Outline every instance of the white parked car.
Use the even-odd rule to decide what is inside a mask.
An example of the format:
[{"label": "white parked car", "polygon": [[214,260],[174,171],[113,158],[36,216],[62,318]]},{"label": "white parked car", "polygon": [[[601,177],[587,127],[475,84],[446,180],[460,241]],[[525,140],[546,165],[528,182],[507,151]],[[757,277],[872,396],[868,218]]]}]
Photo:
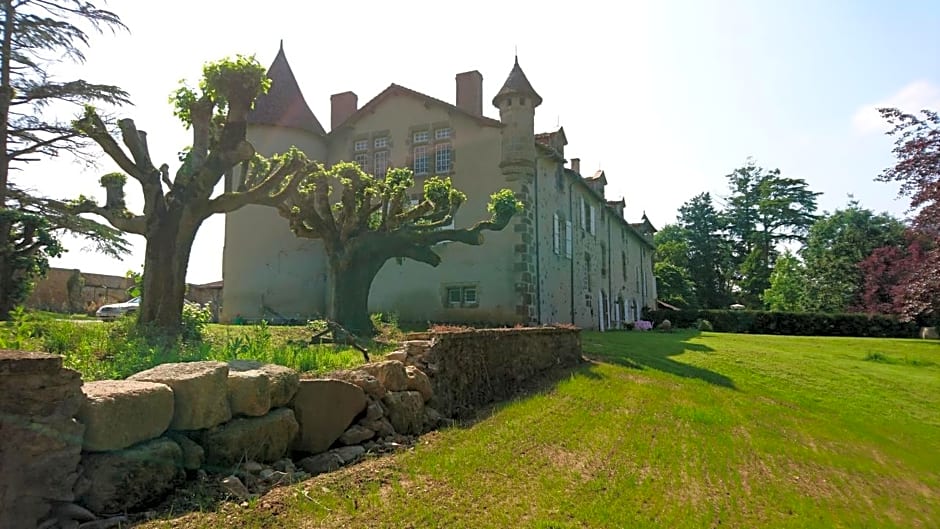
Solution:
[{"label": "white parked car", "polygon": [[96,317],[97,317],[105,321],[112,321],[117,319],[124,315],[133,313],[138,310],[140,303],[140,298],[139,296],[127,301],[127,302],[103,305],[96,312]]}]

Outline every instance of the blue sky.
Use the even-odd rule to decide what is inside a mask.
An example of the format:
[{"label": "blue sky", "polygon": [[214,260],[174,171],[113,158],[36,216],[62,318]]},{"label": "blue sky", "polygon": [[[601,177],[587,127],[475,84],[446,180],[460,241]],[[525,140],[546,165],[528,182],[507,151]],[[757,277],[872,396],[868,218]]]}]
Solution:
[{"label": "blue sky", "polygon": [[[907,202],[896,199],[896,186],[874,182],[874,177],[891,162],[891,143],[873,107],[893,104],[909,110],[940,107],[940,3],[923,1],[890,2],[834,1],[662,1],[610,3],[588,0],[562,8],[483,0],[454,13],[441,2],[400,2],[310,3],[299,13],[294,2],[203,2],[168,0],[158,3],[112,0],[106,6],[120,15],[132,32],[95,37],[86,65],[57,67],[62,76],[116,84],[130,91],[136,105],[118,110],[148,132],[154,159],[173,164],[176,152],[190,141],[165,102],[180,78],[197,79],[202,62],[237,53],[255,54],[265,66],[272,60],[281,40],[308,102],[323,125],[329,126],[329,95],[353,89],[362,105],[392,82],[453,102],[455,73],[475,69],[483,73],[485,102],[501,87],[518,47],[520,64],[544,99],[535,119],[540,132],[564,125],[569,140],[566,155],[582,158],[582,170],[606,169],[609,198],[626,197],[628,218],[637,219],[644,210],[658,227],[674,221],[678,206],[699,192],[710,191],[718,198],[726,192],[725,176],[751,156],[765,168],[780,168],[785,176],[805,178],[813,190],[821,191],[820,210],[844,207],[850,194],[870,209],[904,215]],[[31,166],[17,181],[53,196],[102,195],[95,181],[113,167],[105,161],[93,171],[60,160]],[[220,280],[224,219],[220,216],[206,221],[194,247],[188,278],[192,283]],[[82,250],[81,242],[68,241],[70,251],[52,265],[114,274],[142,268],[144,241],[135,236],[135,252],[120,262]],[[496,108],[484,108],[484,113],[497,118]],[[136,190],[128,189],[133,206]]]}]

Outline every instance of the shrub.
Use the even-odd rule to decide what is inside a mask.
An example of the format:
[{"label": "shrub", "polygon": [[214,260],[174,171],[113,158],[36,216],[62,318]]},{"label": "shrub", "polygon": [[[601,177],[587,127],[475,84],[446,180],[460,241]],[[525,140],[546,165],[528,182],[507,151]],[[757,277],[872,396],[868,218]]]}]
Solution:
[{"label": "shrub", "polygon": [[713,326],[709,320],[705,319],[700,319],[696,321],[695,328],[701,331],[710,332],[714,330]]},{"label": "shrub", "polygon": [[844,314],[777,312],[730,310],[647,310],[644,317],[658,325],[668,319],[676,328],[698,328],[702,331],[702,320],[707,320],[712,330],[720,332],[785,335],[824,336],[888,337],[903,338],[915,337],[918,329],[915,322],[902,322],[891,316],[854,313]]}]

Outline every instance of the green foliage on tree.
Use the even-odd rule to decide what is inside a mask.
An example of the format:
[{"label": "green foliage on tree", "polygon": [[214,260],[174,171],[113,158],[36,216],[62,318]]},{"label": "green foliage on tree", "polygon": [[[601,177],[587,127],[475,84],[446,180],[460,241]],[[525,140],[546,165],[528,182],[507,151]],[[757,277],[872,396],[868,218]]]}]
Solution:
[{"label": "green foliage on tree", "polygon": [[896,158],[896,163],[882,172],[878,177],[879,181],[900,183],[900,195],[910,198],[911,211],[915,213],[912,226],[917,238],[925,241],[923,254],[909,263],[911,269],[907,275],[909,279],[897,293],[894,305],[899,308],[902,316],[907,319],[921,318],[940,319],[940,112],[925,109],[916,114],[910,114],[894,108],[883,108],[878,110],[892,127],[888,134],[896,139],[892,152]]},{"label": "green foliage on tree", "polygon": [[[274,206],[280,202],[287,189],[286,183],[306,167],[305,157],[295,149],[269,159],[260,156],[246,139],[247,117],[255,101],[270,85],[263,67],[252,57],[237,56],[206,64],[197,89],[183,84],[173,95],[174,113],[192,133],[192,144],[181,151],[179,168],[171,178],[169,164],[154,165],[145,135],[130,118],[118,120],[121,144],[93,107],[88,107],[75,127],[96,143],[121,168],[121,173],[105,175],[100,182],[107,192],[105,204],[101,205],[82,196],[69,208],[72,213],[92,213],[102,217],[117,229],[146,237],[146,245],[142,288],[143,294],[137,324],[165,335],[180,333],[187,267],[194,238],[203,221],[213,214],[230,212],[250,203]],[[140,186],[144,197],[143,212],[135,213],[127,209],[123,187],[129,178]],[[215,196],[214,191],[221,178],[240,165],[238,188]]]},{"label": "green foliage on tree", "polygon": [[59,120],[51,114],[50,109],[90,103],[121,104],[127,102],[127,94],[118,87],[77,80],[62,81],[55,78],[50,68],[60,61],[84,62],[83,48],[88,44],[89,32],[94,31],[125,29],[118,16],[85,0],[20,0],[0,2],[0,128],[0,209],[3,213],[0,217],[0,319],[5,319],[13,307],[25,299],[34,281],[45,273],[49,258],[58,256],[64,250],[57,240],[60,233],[69,232],[89,240],[100,250],[113,254],[125,253],[127,249],[119,232],[97,223],[63,211],[61,202],[27,193],[13,184],[11,177],[18,170],[25,177],[30,162],[66,153],[87,160],[86,143],[68,121]]},{"label": "green foliage on tree", "polygon": [[670,262],[655,262],[653,271],[656,281],[658,299],[677,307],[690,309],[699,308],[695,291],[695,286],[688,274],[687,269],[678,266]]},{"label": "green foliage on tree", "polygon": [[683,308],[698,308],[699,304],[694,283],[689,274],[689,257],[688,232],[676,224],[670,224],[665,226],[654,235],[654,243],[656,248],[654,256],[654,274],[656,281],[658,298],[670,304]]},{"label": "green foliage on tree", "polygon": [[465,194],[453,187],[450,178],[430,177],[424,183],[421,199],[415,204],[410,203],[408,192],[415,184],[412,171],[405,168],[390,169],[384,177],[377,178],[363,172],[357,164],[344,162],[328,167],[316,162],[303,160],[303,177],[292,186],[293,192],[278,209],[288,220],[296,236],[322,240],[329,264],[328,316],[353,332],[366,333],[372,331],[367,306],[369,290],[376,274],[390,258],[407,258],[434,266],[440,265],[441,257],[433,250],[436,244],[448,241],[480,246],[484,241],[483,232],[503,230],[514,215],[523,210],[523,205],[508,188],[492,193],[487,209],[491,217],[468,228],[447,228],[466,199]]},{"label": "green foliage on tree", "polygon": [[805,276],[804,267],[797,257],[788,250],[776,260],[776,261],[769,279],[770,287],[764,291],[763,296],[765,307],[770,311],[797,312],[803,310],[803,300]]},{"label": "green foliage on tree", "polygon": [[766,170],[749,159],[744,166],[727,175],[730,191],[724,215],[728,223],[728,233],[733,247],[733,258],[736,269],[735,278],[742,303],[752,307],[760,306],[762,293],[770,286],[770,276],[777,254],[777,245],[787,242],[801,242],[805,240],[806,232],[815,220],[816,200],[819,193],[810,191],[806,182],[802,179],[782,177],[780,169]]},{"label": "green foliage on tree", "polygon": [[846,312],[859,305],[863,278],[859,265],[877,248],[887,246],[903,246],[905,226],[901,221],[885,213],[877,214],[860,206],[854,199],[844,208],[823,216],[812,225],[805,245],[800,252],[805,264],[805,290],[803,296],[806,310],[817,312]]},{"label": "green foliage on tree", "polygon": [[714,205],[710,193],[703,193],[694,197],[679,208],[678,226],[686,236],[686,242],[688,249],[688,275],[694,284],[697,301],[705,308],[725,308],[731,303],[730,286],[730,277],[732,269],[731,252],[730,246],[725,236],[725,222]]}]

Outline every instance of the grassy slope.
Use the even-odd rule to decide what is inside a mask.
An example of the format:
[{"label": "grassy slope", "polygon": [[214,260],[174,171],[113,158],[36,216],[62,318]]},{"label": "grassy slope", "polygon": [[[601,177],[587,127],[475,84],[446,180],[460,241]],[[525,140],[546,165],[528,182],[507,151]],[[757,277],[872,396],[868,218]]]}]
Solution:
[{"label": "grassy slope", "polygon": [[439,432],[412,451],[318,477],[296,487],[280,489],[244,509],[230,504],[217,513],[197,514],[156,527],[213,527],[236,519],[242,527],[606,527],[939,527],[940,515],[940,344],[900,340],[777,337],[717,334],[586,333],[584,350],[602,361],[576,371],[548,392],[500,407],[492,416],[472,426]]}]

